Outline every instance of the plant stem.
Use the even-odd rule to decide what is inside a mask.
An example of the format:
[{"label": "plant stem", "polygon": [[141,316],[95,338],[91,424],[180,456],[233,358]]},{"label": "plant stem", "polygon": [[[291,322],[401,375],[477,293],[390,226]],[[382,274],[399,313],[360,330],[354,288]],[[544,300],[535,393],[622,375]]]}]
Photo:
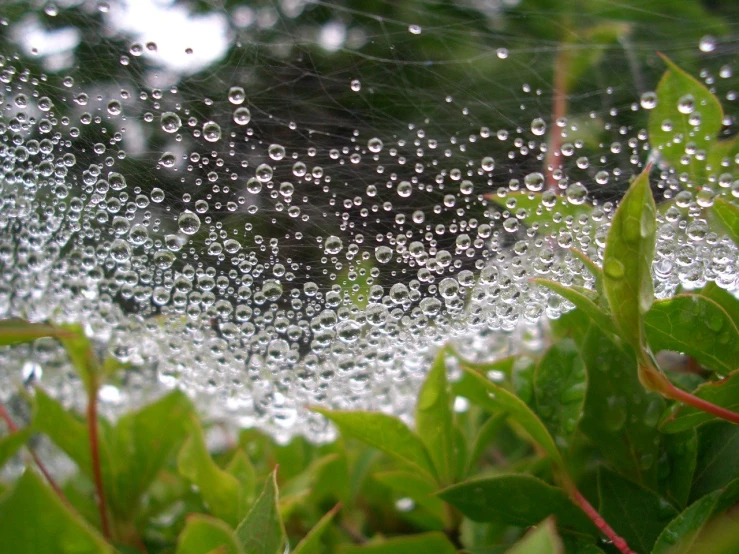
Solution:
[{"label": "plant stem", "polygon": [[558,187],[558,180],[554,178],[554,172],[561,167],[561,146],[562,140],[561,131],[557,125],[557,120],[565,117],[567,113],[567,74],[569,66],[570,55],[564,43],[560,42],[554,64],[553,100],[551,124],[545,164],[546,182],[547,189],[555,191]]},{"label": "plant stem", "polygon": [[[51,487],[66,506],[70,506],[70,503],[59,486],[55,481],[33,448],[28,443],[25,446],[29,452],[34,462],[45,478]],[[3,405],[0,404],[0,418],[5,421],[6,424],[11,433],[17,432],[18,428],[15,424]]]},{"label": "plant stem", "polygon": [[739,424],[739,413],[734,412],[719,406],[700,398],[669,383],[663,394],[669,398],[676,400],[710,414],[731,422],[735,424]]},{"label": "plant stem", "polygon": [[622,554],[635,554],[629,547],[626,541],[614,531],[582,494],[576,488],[573,483],[571,486],[571,495],[583,511],[593,522],[598,528],[613,544]]},{"label": "plant stem", "polygon": [[90,384],[88,395],[87,415],[90,444],[91,462],[94,483],[96,489],[101,526],[104,537],[109,540],[111,536],[104,490],[102,476],[99,452],[99,447],[97,417],[97,379],[92,376]]}]

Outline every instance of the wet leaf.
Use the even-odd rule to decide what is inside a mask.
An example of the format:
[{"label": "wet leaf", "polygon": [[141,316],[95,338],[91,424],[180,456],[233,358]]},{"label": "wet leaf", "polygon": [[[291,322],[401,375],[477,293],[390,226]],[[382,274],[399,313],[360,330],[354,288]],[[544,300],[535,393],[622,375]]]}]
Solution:
[{"label": "wet leaf", "polygon": [[251,462],[248,457],[242,449],[238,449],[226,468],[227,472],[235,477],[239,482],[243,491],[245,500],[247,505],[251,504],[254,495],[256,480],[255,470]]},{"label": "wet leaf", "polygon": [[595,533],[595,527],[586,516],[567,496],[561,489],[552,486],[532,476],[524,474],[506,474],[492,477],[475,479],[454,485],[438,493],[439,497],[456,507],[471,520],[481,522],[500,522],[520,526],[534,525],[551,515],[555,516],[560,526],[584,533]]},{"label": "wet leaf", "polygon": [[414,473],[406,471],[387,471],[375,473],[373,478],[399,493],[410,498],[418,505],[423,507],[443,522],[445,518],[444,504],[435,495],[438,489],[428,482],[425,478],[421,477]]},{"label": "wet leaf", "polygon": [[634,483],[605,468],[600,468],[598,475],[598,488],[600,500],[599,513],[611,526],[614,530],[626,540],[632,550],[639,552],[650,552],[661,531],[678,513],[670,503],[653,492]]},{"label": "wet leaf", "polygon": [[739,365],[739,331],[727,312],[713,300],[699,294],[681,294],[673,297],[655,302],[645,317],[647,341],[651,349],[655,352],[665,350],[681,352],[690,355],[706,368],[725,373],[736,369]]},{"label": "wet leaf", "polygon": [[543,279],[534,279],[533,282],[541,285],[555,292],[572,303],[587,316],[606,333],[617,334],[618,332],[611,317],[591,298],[587,296],[585,288],[581,290],[577,287],[572,286],[568,287],[552,281]]},{"label": "wet leaf", "polygon": [[419,392],[416,408],[416,430],[433,462],[440,481],[443,485],[452,483],[456,475],[456,443],[454,433],[454,423],[451,405],[451,399],[446,374],[446,358],[448,354],[446,349],[442,349],[436,357],[426,378]]},{"label": "wet leaf", "polygon": [[96,392],[99,385],[98,380],[101,373],[101,368],[100,363],[96,356],[91,343],[86,336],[81,325],[77,324],[60,326],[61,328],[68,332],[68,335],[60,338],[61,343],[65,349],[76,372],[85,384],[89,395],[92,391]]},{"label": "wet leaf", "polygon": [[246,511],[245,493],[238,479],[218,466],[212,459],[207,448],[202,428],[193,415],[190,419],[190,436],[181,448],[177,460],[178,469],[181,474],[197,486],[211,513],[218,518],[233,526],[237,525],[245,515]]},{"label": "wet leaf", "polygon": [[601,267],[600,267],[584,253],[575,248],[570,248],[570,250],[585,266],[594,277],[595,291],[599,297],[603,295],[603,272]]},{"label": "wet leaf", "polygon": [[712,208],[712,213],[722,226],[734,243],[739,246],[739,207],[721,198],[716,198]]},{"label": "wet leaf", "polygon": [[20,343],[31,342],[39,338],[47,337],[58,338],[71,337],[73,332],[50,325],[37,323],[33,323],[19,319],[0,320],[0,346],[10,345]]},{"label": "wet leaf", "polygon": [[14,554],[37,554],[42,553],[75,554],[83,552],[91,554],[113,554],[114,550],[95,529],[69,507],[65,506],[57,495],[31,470],[27,469],[11,490],[0,499],[0,543],[2,551]]},{"label": "wet leaf", "polygon": [[506,554],[564,554],[563,544],[557,533],[556,525],[552,519],[547,519],[530,531],[521,539],[514,544],[511,548],[506,551]]},{"label": "wet leaf", "polygon": [[[705,383],[692,392],[696,396],[719,406],[739,413],[739,369],[722,379]],[[659,427],[662,431],[668,433],[674,433],[693,428],[705,422],[717,419],[715,416],[699,409],[679,403],[675,403],[664,417]]]},{"label": "wet leaf", "polygon": [[683,508],[687,505],[697,460],[698,441],[696,430],[692,428],[682,432],[665,435],[663,439],[663,446],[665,458],[667,462],[666,473],[660,481],[660,491],[677,506]]},{"label": "wet leaf", "polygon": [[267,479],[263,490],[244,519],[237,528],[235,533],[243,548],[245,554],[282,554],[286,539],[285,532],[278,506],[278,493],[276,480],[277,468],[270,473]]},{"label": "wet leaf", "polygon": [[27,427],[10,433],[4,436],[0,437],[0,468],[10,459],[26,444],[32,433],[32,427]]},{"label": "wet leaf", "polygon": [[629,189],[621,201],[614,215],[607,239],[603,265],[605,293],[614,319],[624,339],[639,353],[644,343],[644,331],[643,314],[649,310],[653,299],[653,288],[651,269],[656,240],[655,225],[656,207],[651,193],[647,168],[633,181]]},{"label": "wet leaf", "polygon": [[456,549],[442,532],[430,532],[390,539],[380,542],[360,546],[350,545],[343,545],[339,547],[339,554],[416,554],[420,553],[449,554],[454,554]]},{"label": "wet leaf", "polygon": [[563,339],[552,346],[542,357],[536,369],[534,380],[537,413],[557,443],[563,445],[567,444],[575,430],[582,414],[587,384],[585,368],[573,339]]},{"label": "wet leaf", "polygon": [[320,554],[324,551],[321,542],[321,538],[332,522],[334,517],[340,508],[340,505],[337,505],[322,517],[300,541],[293,552],[293,554]]},{"label": "wet leaf", "polygon": [[221,554],[242,554],[243,551],[234,536],[232,529],[223,521],[206,515],[194,514],[188,517],[185,527],[178,537],[176,554],[201,554],[215,551]]},{"label": "wet leaf", "polygon": [[313,410],[322,414],[335,423],[343,434],[356,438],[384,452],[409,464],[427,476],[435,480],[436,478],[432,463],[421,439],[402,422],[398,418],[381,413],[369,412],[335,411],[314,407]]},{"label": "wet leaf", "polygon": [[701,290],[699,294],[717,303],[730,317],[736,327],[739,328],[739,300],[724,289],[719,287],[715,282],[710,282]]},{"label": "wet leaf", "polygon": [[739,477],[739,426],[725,421],[716,421],[698,427],[698,453],[693,483],[691,490],[691,500],[694,500],[725,486]]},{"label": "wet leaf", "polygon": [[504,424],[507,417],[507,413],[497,413],[489,418],[483,425],[478,432],[473,444],[469,458],[467,473],[471,472],[474,465],[482,455]]}]

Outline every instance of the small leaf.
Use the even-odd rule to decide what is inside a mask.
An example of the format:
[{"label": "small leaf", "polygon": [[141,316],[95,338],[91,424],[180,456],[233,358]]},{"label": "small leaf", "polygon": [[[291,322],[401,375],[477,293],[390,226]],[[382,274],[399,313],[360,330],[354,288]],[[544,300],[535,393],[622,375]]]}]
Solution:
[{"label": "small leaf", "polygon": [[416,504],[426,509],[440,520],[444,522],[445,516],[445,510],[443,502],[438,499],[435,495],[437,488],[427,480],[414,473],[406,471],[389,471],[375,473],[372,478],[407,497],[411,498]]},{"label": "small leaf", "polygon": [[651,491],[632,482],[605,468],[601,468],[598,473],[598,488],[600,499],[599,513],[611,526],[616,532],[624,538],[631,548],[638,552],[649,552],[663,528],[676,516],[677,512],[668,501],[660,497]]},{"label": "small leaf", "polygon": [[739,331],[727,312],[716,302],[700,294],[681,294],[676,296],[655,302],[645,317],[647,341],[651,349],[655,352],[666,350],[685,353],[696,359],[703,366],[718,372],[730,372],[739,366]]},{"label": "small leaf", "polygon": [[549,431],[555,438],[555,442],[561,441],[567,443],[576,429],[582,414],[587,385],[585,368],[574,341],[570,339],[563,339],[552,346],[542,357],[536,369],[534,380],[537,413]]},{"label": "small leaf", "polygon": [[334,411],[321,408],[311,408],[316,412],[320,413],[335,423],[343,434],[359,439],[367,444],[407,463],[414,467],[425,475],[435,480],[436,476],[431,460],[421,439],[402,422],[398,418],[381,413],[374,412]]},{"label": "small leaf", "polygon": [[633,182],[617,208],[608,235],[605,250],[603,267],[604,277],[604,289],[613,317],[624,339],[639,353],[644,343],[644,324],[642,316],[647,312],[653,302],[653,284],[651,274],[651,268],[656,242],[656,207],[650,188],[648,166]]},{"label": "small leaf", "polygon": [[256,480],[255,470],[249,458],[242,449],[238,449],[226,468],[226,471],[237,479],[241,485],[247,505],[249,505],[253,499]]},{"label": "small leaf", "polygon": [[101,373],[100,363],[95,354],[91,344],[80,325],[76,324],[72,325],[64,325],[60,327],[67,331],[68,335],[59,339],[65,349],[76,372],[84,383],[89,394],[92,391],[96,392],[98,387],[97,380]]},{"label": "small leaf", "polygon": [[417,554],[421,553],[446,554],[455,554],[456,548],[449,541],[445,535],[439,532],[424,533],[400,537],[391,539],[381,542],[359,546],[351,545],[341,545],[339,548],[339,554]]},{"label": "small leaf", "polygon": [[292,554],[321,554],[323,550],[321,543],[321,538],[331,523],[334,517],[340,508],[340,504],[338,504],[324,515],[308,533],[298,544]]},{"label": "small leaf", "polygon": [[500,522],[520,526],[527,526],[535,524],[553,514],[561,526],[589,534],[595,532],[595,527],[587,517],[567,496],[561,489],[552,486],[532,476],[524,474],[506,474],[487,478],[473,479],[450,487],[438,493],[439,497],[456,507],[471,520],[479,522]]},{"label": "small leaf", "polygon": [[188,517],[185,527],[178,537],[176,554],[201,554],[215,551],[221,554],[242,554],[243,551],[235,539],[232,529],[225,522],[212,517],[200,514],[193,514]]},{"label": "small leaf", "polygon": [[0,320],[0,346],[10,345],[20,343],[31,342],[39,338],[47,337],[58,338],[71,337],[72,333],[66,330],[50,325],[37,323],[33,323],[19,319]]},{"label": "small leaf", "polygon": [[739,247],[739,207],[721,198],[716,198],[711,211],[715,217],[720,223],[734,243]]},{"label": "small leaf", "polygon": [[437,356],[419,392],[416,408],[416,430],[433,462],[442,485],[452,483],[456,474],[456,448],[454,432],[454,423],[451,405],[451,399],[446,374],[446,365],[445,361],[448,354],[446,349],[442,349]]},{"label": "small leaf", "polygon": [[19,451],[18,450],[24,446],[32,434],[32,427],[25,427],[0,438],[0,468]]},{"label": "small leaf", "polygon": [[606,333],[617,334],[618,332],[610,316],[591,299],[574,287],[567,287],[553,281],[542,279],[531,280],[555,292],[572,303],[585,314]]},{"label": "small leaf", "polygon": [[473,444],[468,462],[467,474],[471,472],[474,465],[482,455],[502,427],[507,417],[507,413],[499,413],[490,417],[483,425],[478,432]]},{"label": "small leaf", "polygon": [[505,412],[531,436],[532,440],[540,446],[552,459],[559,467],[563,467],[563,461],[554,441],[544,424],[525,403],[511,392],[489,381],[475,372],[463,367],[466,376],[457,384],[461,393],[474,403],[493,413]]},{"label": "small leaf", "polygon": [[275,468],[268,477],[263,490],[246,516],[236,529],[236,535],[244,550],[245,554],[282,554],[286,539],[284,528],[278,507],[278,495],[276,479],[277,470]]},{"label": "small leaf", "polygon": [[[720,380],[707,382],[699,386],[693,393],[697,397],[735,412],[739,411],[739,369]],[[693,428],[702,423],[717,419],[714,415],[698,409],[681,403],[675,403],[664,417],[660,425],[662,431],[668,433],[674,433]]]},{"label": "small leaf", "polygon": [[31,470],[27,469],[11,490],[0,499],[0,549],[4,552],[15,554],[37,554],[42,553],[77,554],[82,552],[92,554],[113,554],[114,550],[99,534],[95,529],[76,513],[62,503],[58,496]]},{"label": "small leaf", "polygon": [[215,516],[234,526],[238,524],[246,513],[246,505],[244,492],[238,479],[218,466],[212,459],[208,451],[202,429],[195,417],[191,415],[191,435],[186,441],[180,450],[177,460],[178,469],[181,474],[197,486],[211,513]]},{"label": "small leaf", "polygon": [[508,550],[507,549],[506,554],[564,554],[563,544],[557,533],[556,526],[550,517],[528,533]]},{"label": "small leaf", "polygon": [[586,254],[571,246],[570,250],[585,266],[594,278],[595,290],[599,297],[603,295],[603,273],[602,268],[595,264],[595,262],[589,258]]}]

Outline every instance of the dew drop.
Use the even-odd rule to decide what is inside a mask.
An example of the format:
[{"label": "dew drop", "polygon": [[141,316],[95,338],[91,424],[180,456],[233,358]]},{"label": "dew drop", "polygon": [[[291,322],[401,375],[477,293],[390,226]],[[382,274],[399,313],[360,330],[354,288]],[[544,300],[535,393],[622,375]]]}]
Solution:
[{"label": "dew drop", "polygon": [[194,213],[189,211],[185,211],[179,216],[178,221],[178,225],[181,232],[188,235],[194,235],[200,229],[201,222],[198,216]]}]

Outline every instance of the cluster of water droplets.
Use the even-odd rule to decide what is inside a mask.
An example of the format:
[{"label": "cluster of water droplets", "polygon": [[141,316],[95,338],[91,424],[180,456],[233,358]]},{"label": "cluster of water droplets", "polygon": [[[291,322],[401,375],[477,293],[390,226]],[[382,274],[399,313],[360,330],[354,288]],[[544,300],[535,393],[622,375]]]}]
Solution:
[{"label": "cluster of water droplets", "polygon": [[[336,408],[383,410],[409,419],[431,352],[451,339],[465,356],[479,360],[507,353],[514,343],[541,341],[537,328],[542,318],[556,318],[572,306],[529,280],[535,276],[592,287],[593,276],[569,248],[576,247],[600,264],[619,185],[621,192],[651,154],[646,131],[604,124],[615,136],[599,156],[585,155],[575,124],[564,119],[552,124],[563,139],[554,166],[546,168],[549,126],[543,116],[507,129],[476,128],[473,133],[434,136],[424,125],[411,123],[397,133],[380,136],[359,127],[327,149],[291,121],[288,129],[301,132],[285,146],[252,124],[258,110],[237,83],[225,91],[219,118],[203,118],[176,90],[123,90],[114,97],[96,96],[67,79],[53,97],[42,94],[44,80],[4,58],[0,63],[0,316],[81,323],[102,351],[134,367],[100,393],[105,406],[129,406],[164,388],[181,387],[200,399],[211,414],[266,428],[284,438],[299,433],[320,441],[332,435],[326,421],[303,408],[318,403]],[[655,188],[672,204],[658,215],[658,241],[654,272],[658,297],[673,294],[679,286],[699,287],[710,279],[731,290],[737,289],[737,250],[727,238],[710,229],[703,212],[720,188],[739,193],[731,174],[737,160],[728,160],[709,187],[694,187],[664,165]],[[73,400],[80,390],[55,343],[41,340],[32,346],[3,352],[2,382],[35,381]],[[127,172],[126,134],[139,127],[159,139],[148,172]],[[653,109],[657,98],[649,92],[628,109]],[[359,92],[360,81],[345,85]]]}]

